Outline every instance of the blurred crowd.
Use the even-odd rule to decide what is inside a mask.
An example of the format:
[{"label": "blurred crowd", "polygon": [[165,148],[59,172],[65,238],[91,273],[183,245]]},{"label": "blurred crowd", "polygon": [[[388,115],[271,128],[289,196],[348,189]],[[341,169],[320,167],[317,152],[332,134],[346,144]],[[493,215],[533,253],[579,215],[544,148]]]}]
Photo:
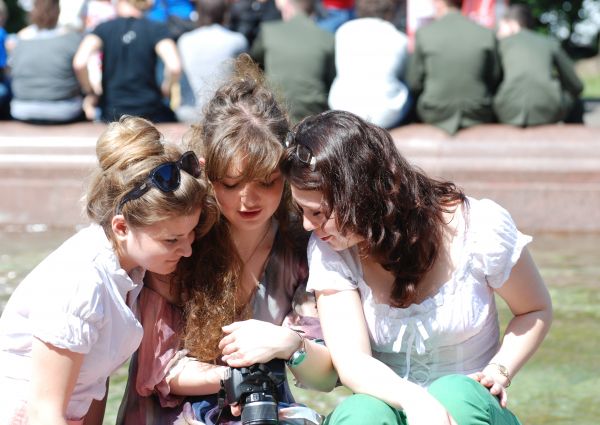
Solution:
[{"label": "blurred crowd", "polygon": [[461,0],[433,0],[436,19],[418,29],[411,47],[398,10],[407,3],[391,0],[19,0],[20,6],[28,12],[29,25],[12,35],[2,28],[8,18],[6,5],[0,0],[0,117],[35,123],[61,123],[82,120],[114,121],[122,115],[136,115],[158,122],[198,122],[205,102],[232,71],[232,59],[246,51],[260,64],[270,85],[280,94],[293,122],[328,109],[346,110],[388,130],[410,122],[425,122],[451,133],[480,123],[499,122],[523,127],[558,122],[582,122],[583,109],[580,97],[583,87],[559,41],[532,31],[533,18],[525,5],[510,5],[493,30],[479,25],[461,14]]}]

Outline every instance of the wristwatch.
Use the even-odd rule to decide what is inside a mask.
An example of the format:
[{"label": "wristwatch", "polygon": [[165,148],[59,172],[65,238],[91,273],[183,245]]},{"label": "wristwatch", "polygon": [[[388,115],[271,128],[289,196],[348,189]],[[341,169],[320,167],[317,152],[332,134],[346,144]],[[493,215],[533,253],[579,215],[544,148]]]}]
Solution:
[{"label": "wristwatch", "polygon": [[299,365],[303,362],[306,357],[306,352],[304,348],[302,347],[294,352],[290,358],[289,360],[288,358],[287,364],[292,367],[295,367]]},{"label": "wristwatch", "polygon": [[299,365],[304,361],[306,357],[307,352],[306,354],[305,340],[303,336],[301,335],[301,331],[293,330],[300,337],[301,343],[299,347],[291,356],[286,363],[291,367],[295,367]]}]

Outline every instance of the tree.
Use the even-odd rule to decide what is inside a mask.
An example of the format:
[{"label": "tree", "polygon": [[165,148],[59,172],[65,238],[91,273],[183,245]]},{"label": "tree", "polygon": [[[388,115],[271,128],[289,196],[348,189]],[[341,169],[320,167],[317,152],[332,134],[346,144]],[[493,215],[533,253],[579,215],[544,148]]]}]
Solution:
[{"label": "tree", "polygon": [[511,0],[510,4],[523,4],[528,5],[531,10],[533,15],[537,22],[537,30],[551,33],[561,40],[565,49],[574,57],[592,56],[598,53],[598,38],[600,22],[595,28],[595,33],[589,37],[595,41],[586,46],[578,42],[577,31],[578,24],[591,19],[590,15],[593,8],[598,8],[598,4],[593,4],[594,0],[558,0]]}]

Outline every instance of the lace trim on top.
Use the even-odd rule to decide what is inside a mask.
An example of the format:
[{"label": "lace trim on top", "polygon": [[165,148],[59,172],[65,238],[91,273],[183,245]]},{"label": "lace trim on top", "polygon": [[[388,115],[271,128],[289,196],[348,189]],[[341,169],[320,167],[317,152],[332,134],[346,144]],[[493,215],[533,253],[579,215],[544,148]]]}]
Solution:
[{"label": "lace trim on top", "polygon": [[[453,243],[463,244],[462,254],[458,260],[458,267],[454,270],[450,279],[440,287],[438,291],[421,302],[411,305],[406,308],[398,308],[382,303],[376,303],[371,290],[362,277],[364,275],[360,261],[357,262],[360,269],[360,279],[358,279],[358,286],[363,298],[363,306],[372,310],[376,321],[384,320],[375,327],[375,331],[384,333],[389,329],[385,320],[402,323],[397,336],[392,346],[392,350],[396,353],[400,353],[405,349],[405,361],[406,367],[403,378],[408,379],[411,372],[412,354],[414,350],[419,356],[424,356],[427,352],[426,342],[430,338],[431,328],[436,328],[438,324],[433,314],[435,310],[444,305],[445,300],[454,295],[457,287],[457,283],[470,273],[472,261],[470,261],[471,254],[466,247],[472,242],[469,237],[469,230],[465,225],[464,215],[460,224],[461,231]],[[414,359],[421,366],[418,371],[418,375],[412,378],[422,385],[429,380],[430,368],[426,362]],[[378,334],[379,339],[384,339],[384,335]]]}]

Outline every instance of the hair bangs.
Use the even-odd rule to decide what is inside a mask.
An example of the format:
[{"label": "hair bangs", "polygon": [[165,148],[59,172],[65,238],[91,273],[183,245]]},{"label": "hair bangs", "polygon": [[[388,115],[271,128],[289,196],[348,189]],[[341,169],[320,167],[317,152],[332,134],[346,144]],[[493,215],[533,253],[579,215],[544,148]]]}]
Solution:
[{"label": "hair bangs", "polygon": [[[208,178],[212,181],[219,181],[226,177],[239,178],[244,181],[268,179],[270,175],[278,169],[283,152],[283,148],[280,142],[271,135],[254,127],[249,129],[241,128],[231,132],[211,147],[212,152],[208,154],[212,159],[210,168],[206,170]],[[240,138],[240,134],[245,135]]]}]

